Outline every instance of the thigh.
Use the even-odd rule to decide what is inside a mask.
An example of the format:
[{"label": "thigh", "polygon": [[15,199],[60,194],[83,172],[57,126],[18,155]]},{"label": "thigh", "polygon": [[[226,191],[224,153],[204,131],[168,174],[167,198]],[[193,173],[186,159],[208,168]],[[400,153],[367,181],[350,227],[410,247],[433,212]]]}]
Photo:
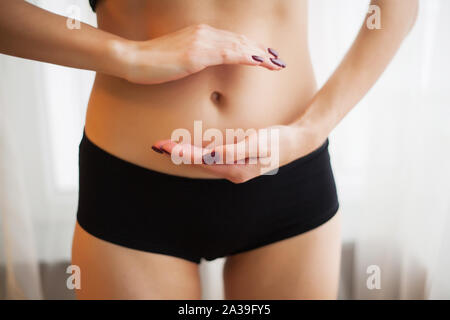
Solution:
[{"label": "thigh", "polygon": [[317,228],[306,233],[253,250],[232,256],[227,259],[224,269],[225,291],[226,299],[337,299],[341,248],[340,225],[340,216],[338,212],[332,219]]},{"label": "thigh", "polygon": [[175,257],[139,251],[112,244],[94,237],[85,231],[77,224],[75,230],[72,251],[72,264],[80,267],[81,273],[81,289],[75,291],[78,299],[201,299],[198,265],[192,262]]}]

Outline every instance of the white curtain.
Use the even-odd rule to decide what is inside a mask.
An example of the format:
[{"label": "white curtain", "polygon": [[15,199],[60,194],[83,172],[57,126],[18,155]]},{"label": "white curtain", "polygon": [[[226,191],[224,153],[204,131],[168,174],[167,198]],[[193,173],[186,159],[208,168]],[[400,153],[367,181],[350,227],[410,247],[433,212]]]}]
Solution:
[{"label": "white curtain", "polygon": [[[450,1],[429,0],[420,2],[420,13],[415,27],[390,66],[373,89],[332,134],[331,150],[344,220],[344,243],[353,244],[352,262],[344,261],[344,265],[351,266],[351,276],[346,278],[347,298],[396,299],[450,298],[450,290],[448,276],[442,271],[450,268],[445,249],[449,241],[450,191],[450,131],[448,125],[450,118],[450,96],[448,79],[450,46],[448,31],[450,26]],[[336,1],[311,1],[311,42],[314,65],[321,84],[327,78],[352,41],[367,7],[367,1],[348,0]],[[366,285],[371,271],[370,265],[378,267],[381,273],[381,288],[369,290]],[[349,272],[349,266],[343,273]]]},{"label": "white curtain", "polygon": [[[330,150],[337,183],[343,217],[343,239],[344,245],[340,299],[450,299],[450,277],[446,274],[450,267],[450,194],[450,86],[448,81],[450,48],[450,2],[446,0],[422,0],[418,21],[389,68],[369,93],[330,136]],[[0,297],[37,299],[48,298],[41,265],[69,261],[72,231],[75,220],[77,193],[77,148],[82,133],[84,114],[94,73],[22,60],[0,55],[0,196]],[[369,2],[365,0],[312,0],[310,4],[310,41],[314,67],[320,84],[324,83],[350,45],[362,23]],[[222,298],[221,271],[223,260],[201,264],[204,298]],[[83,21],[95,25],[95,17],[89,10],[86,0],[37,0],[31,2],[58,13],[66,14],[70,5],[80,6]],[[369,288],[367,281],[374,269],[380,271],[380,288]],[[50,275],[60,288],[65,286],[65,278]]]}]

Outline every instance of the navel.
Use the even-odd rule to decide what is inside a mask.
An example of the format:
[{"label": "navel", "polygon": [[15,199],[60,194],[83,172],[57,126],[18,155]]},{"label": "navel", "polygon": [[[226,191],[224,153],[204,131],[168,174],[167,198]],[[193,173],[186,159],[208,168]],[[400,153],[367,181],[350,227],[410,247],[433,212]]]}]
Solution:
[{"label": "navel", "polygon": [[210,97],[213,103],[217,104],[215,105],[220,105],[222,103],[223,99],[223,95],[219,92],[218,91],[214,91],[214,93],[213,91]]}]

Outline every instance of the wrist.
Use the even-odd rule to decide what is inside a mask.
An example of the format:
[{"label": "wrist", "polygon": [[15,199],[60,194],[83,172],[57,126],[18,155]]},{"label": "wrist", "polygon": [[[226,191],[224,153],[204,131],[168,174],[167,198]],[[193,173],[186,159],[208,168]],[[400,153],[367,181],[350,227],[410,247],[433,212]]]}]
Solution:
[{"label": "wrist", "polygon": [[138,49],[138,44],[134,41],[120,38],[122,39],[116,39],[110,40],[107,44],[107,50],[108,64],[110,67],[109,74],[128,80],[129,79],[133,69]]},{"label": "wrist", "polygon": [[315,103],[311,103],[303,113],[297,120],[292,123],[292,127],[293,126],[303,131],[309,132],[309,134],[313,140],[324,141],[328,136],[334,127],[332,120],[330,119],[330,115],[328,114],[321,108]]}]

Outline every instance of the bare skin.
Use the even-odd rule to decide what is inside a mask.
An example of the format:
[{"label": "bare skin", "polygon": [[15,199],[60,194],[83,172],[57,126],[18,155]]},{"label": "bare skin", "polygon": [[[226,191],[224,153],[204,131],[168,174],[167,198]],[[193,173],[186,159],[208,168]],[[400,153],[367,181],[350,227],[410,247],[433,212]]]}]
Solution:
[{"label": "bare skin", "polygon": [[181,299],[190,299],[195,300],[201,298],[201,288],[197,264],[178,258],[160,254],[155,254],[133,250],[104,241],[94,237],[85,231],[77,224],[75,230],[72,251],[72,263],[80,267],[81,273],[81,289],[76,291],[77,299],[166,299],[170,300]]},{"label": "bare skin", "polygon": [[[153,153],[151,146],[171,154],[178,143],[170,140],[172,131],[181,127],[192,131],[195,120],[203,120],[203,129],[276,128],[281,132],[280,165],[286,164],[316,149],[336,126],[367,92],[385,69],[414,23],[417,11],[417,0],[373,0],[383,14],[383,30],[372,31],[363,26],[357,38],[340,65],[324,86],[318,90],[310,60],[307,37],[307,0],[249,1],[227,0],[166,1],[160,0],[98,1],[98,29],[83,24],[80,30],[67,30],[65,18],[48,13],[22,1],[4,0],[0,2],[0,53],[98,72],[89,103],[85,128],[87,136],[101,148],[120,158],[149,169],[185,177],[224,178],[236,183],[243,183],[262,173],[258,165],[174,165],[167,154]],[[228,258],[224,274],[226,298],[299,299],[336,299],[339,268],[340,234],[339,215],[324,225],[308,233]],[[182,259],[128,249],[105,242],[88,234],[76,225],[73,244],[73,264],[80,265],[82,272],[82,288],[77,294],[80,299],[129,299],[197,299],[201,297],[197,266]],[[270,60],[269,47],[275,48],[288,67],[284,68]],[[214,146],[217,153],[225,155],[236,146],[232,144]],[[206,152],[205,145],[186,146]],[[256,55],[263,61],[252,59]]]},{"label": "bare skin", "polygon": [[281,299],[337,299],[338,288],[341,241],[340,224],[340,212],[330,220],[330,221],[311,231],[295,237],[280,241],[270,245],[233,256],[227,259],[224,267],[225,299],[268,299],[272,300]]},{"label": "bare skin", "polygon": [[[227,258],[224,269],[225,299],[337,299],[341,245],[340,222],[339,212],[330,221],[310,232]],[[201,298],[201,288],[197,264],[179,258],[127,249],[96,238],[85,231],[77,223],[74,236],[74,245],[72,251],[72,262],[81,268],[81,289],[76,291],[77,299],[181,299],[196,300]]]}]

